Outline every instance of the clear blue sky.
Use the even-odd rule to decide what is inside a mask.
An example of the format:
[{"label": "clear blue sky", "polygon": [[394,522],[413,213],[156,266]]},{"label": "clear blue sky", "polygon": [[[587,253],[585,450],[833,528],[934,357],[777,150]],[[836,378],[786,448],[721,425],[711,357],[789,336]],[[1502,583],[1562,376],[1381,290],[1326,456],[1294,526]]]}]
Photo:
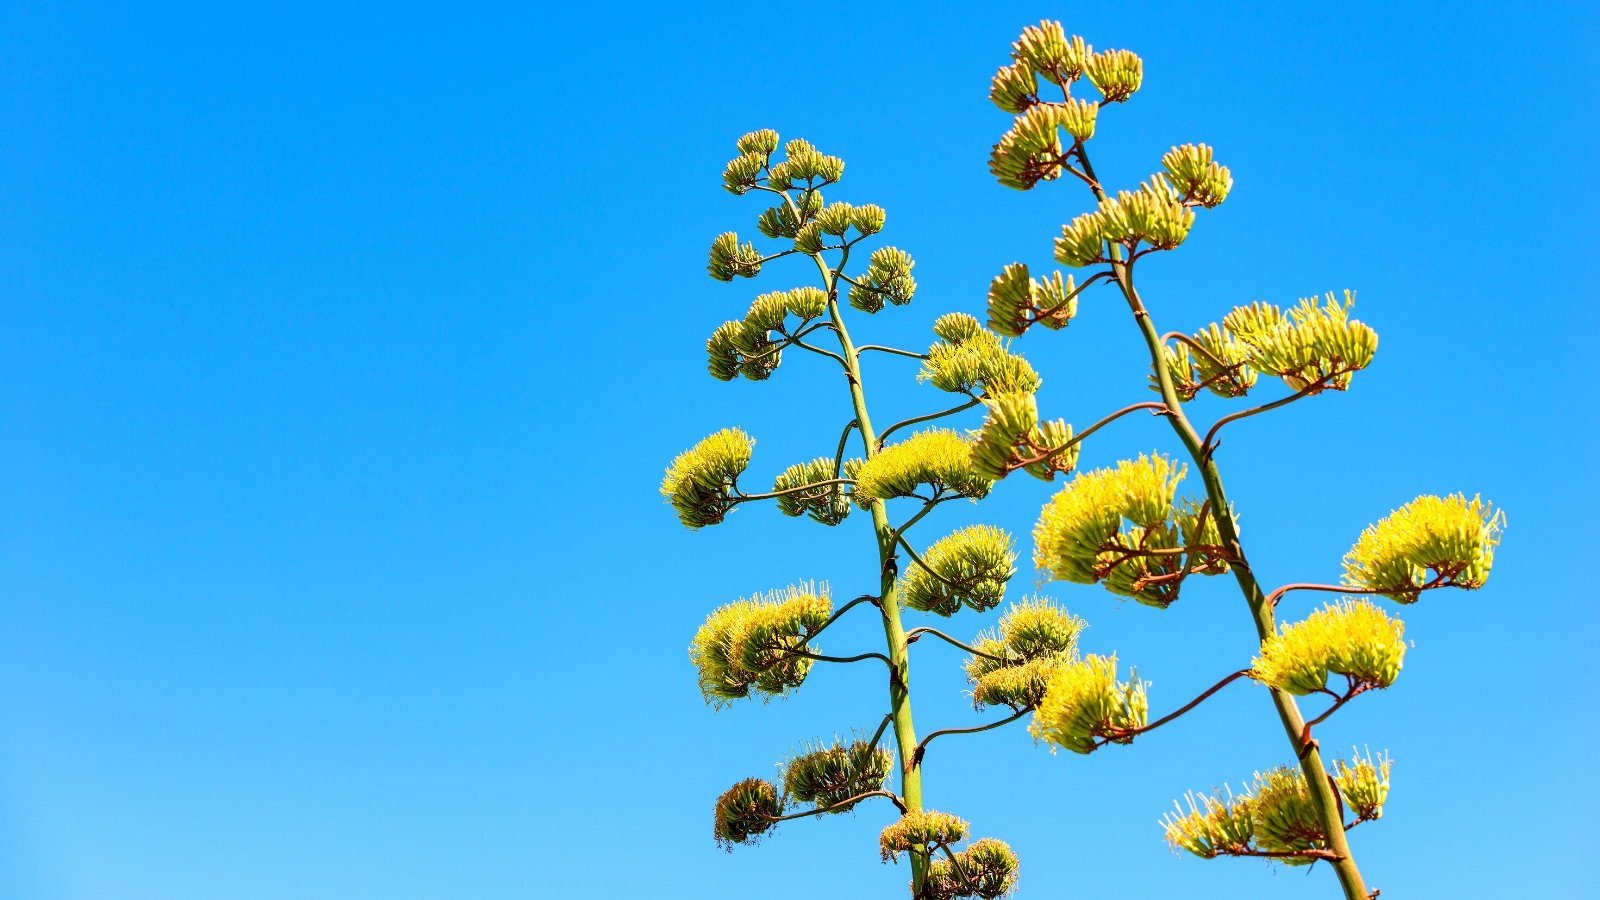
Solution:
[{"label": "clear blue sky", "polygon": [[[701,342],[757,292],[802,283],[797,267],[728,287],[703,276],[709,238],[751,225],[759,206],[719,190],[734,136],[760,126],[811,139],[849,162],[836,197],[888,208],[887,239],[917,256],[918,299],[869,323],[871,337],[917,348],[941,311],[979,312],[987,280],[1014,259],[1045,265],[1054,229],[1084,206],[1068,185],[1019,195],[991,182],[985,154],[1009,120],[985,101],[986,83],[1020,27],[1049,14],[1101,47],[1130,47],[1147,61],[1144,91],[1104,116],[1094,147],[1103,177],[1132,186],[1174,142],[1209,141],[1237,178],[1234,196],[1142,277],[1162,328],[1196,328],[1241,302],[1353,287],[1383,343],[1354,388],[1241,424],[1219,455],[1264,580],[1334,579],[1339,558],[1365,524],[1421,492],[1480,491],[1508,510],[1511,528],[1487,590],[1430,597],[1403,613],[1415,646],[1394,689],[1353,703],[1322,731],[1324,746],[1387,749],[1397,761],[1389,814],[1352,834],[1362,865],[1386,897],[1573,896],[1595,844],[1596,548],[1585,526],[1595,507],[1596,23],[1594,11],[1573,6],[1341,4],[1330,12],[1273,4],[1202,13],[1199,5],[710,6],[674,11],[579,3],[564,11],[408,4],[130,7],[20,1],[0,8],[0,898],[23,899],[749,897],[758,878],[777,881],[763,896],[894,897],[908,872],[878,864],[873,840],[886,810],[788,826],[762,846],[725,855],[710,842],[711,800],[732,780],[764,773],[800,741],[875,723],[884,702],[878,677],[846,666],[820,671],[795,699],[713,713],[700,702],[684,647],[707,611],[742,594],[814,577],[851,596],[870,585],[872,562],[859,519],[833,531],[752,508],[701,534],[681,530],[655,491],[671,455],[717,427],[740,425],[759,437],[753,479],[830,450],[847,410],[837,378],[798,358],[763,385],[706,378]],[[1176,725],[1090,758],[1048,754],[1018,726],[934,748],[927,797],[1020,851],[1024,896],[1329,897],[1331,874],[1171,856],[1155,823],[1174,797],[1286,761],[1283,738],[1259,689],[1235,687]],[[1092,624],[1083,644],[1137,665],[1162,710],[1249,660],[1252,634],[1233,587],[1212,579],[1162,613],[1080,586],[1052,591]],[[1141,346],[1119,303],[1098,293],[1069,330],[1020,344],[1046,375],[1046,410],[1082,424],[1143,395]],[[973,724],[953,649],[919,645],[914,663],[920,728]],[[925,534],[979,520],[1026,534],[1050,487],[1025,478],[1004,483],[991,503],[942,513]],[[934,409],[945,399],[891,359],[867,372],[884,418]],[[1127,421],[1086,445],[1085,466],[1175,445],[1158,421]],[[827,645],[867,650],[876,636],[863,622]],[[993,620],[965,613],[948,626],[968,636]]]}]

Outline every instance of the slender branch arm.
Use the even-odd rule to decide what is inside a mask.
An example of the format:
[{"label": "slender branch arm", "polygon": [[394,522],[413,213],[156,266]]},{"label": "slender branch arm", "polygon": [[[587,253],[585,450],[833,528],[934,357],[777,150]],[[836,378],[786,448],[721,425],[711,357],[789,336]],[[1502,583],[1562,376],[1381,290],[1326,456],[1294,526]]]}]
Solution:
[{"label": "slender branch arm", "polygon": [[[1245,669],[1230,674],[1212,686],[1188,703],[1173,712],[1139,728],[1122,730],[1112,737],[1116,739],[1130,738],[1155,729],[1176,719],[1193,709],[1226,686],[1237,679],[1250,676],[1253,670]],[[1098,746],[1104,746],[1109,738]]]},{"label": "slender branch arm", "polygon": [[962,586],[947,578],[927,564],[903,537],[896,538],[900,545],[917,565],[937,580],[953,590],[960,592],[966,590]]},{"label": "slender branch arm", "polygon": [[928,355],[881,345],[864,345],[856,348],[858,354],[873,351],[879,352],[922,360],[926,360]]},{"label": "slender branch arm", "polygon": [[745,502],[770,499],[836,485],[855,484],[855,480],[846,478],[835,478],[811,483],[782,490],[758,494],[747,494],[739,493],[732,496],[737,502]]},{"label": "slender branch arm", "polygon": [[876,748],[883,735],[893,720],[893,712],[885,715],[882,721],[868,743],[868,747]]},{"label": "slender branch arm", "polygon": [[916,642],[924,634],[930,635],[956,647],[982,658],[1001,663],[1014,663],[1018,660],[1008,659],[983,652],[956,639],[934,628],[924,626],[913,629],[906,634],[906,645]]},{"label": "slender branch arm", "polygon": [[1269,403],[1231,414],[1220,419],[1208,430],[1201,443],[1208,454],[1216,449],[1215,437],[1222,427],[1233,422],[1286,405],[1304,397],[1317,393],[1324,389],[1333,376],[1329,375],[1315,381],[1291,395]]},{"label": "slender branch arm", "polygon": [[848,602],[836,610],[820,626],[797,645],[796,649],[802,649],[837,621],[852,608],[862,603],[868,603],[877,604],[878,598],[872,595],[862,595]]},{"label": "slender branch arm", "polygon": [[919,762],[923,757],[927,747],[932,740],[940,736],[962,734],[973,734],[995,729],[1015,721],[1030,713],[1032,709],[1023,709],[1003,719],[983,725],[966,728],[945,729],[932,732],[923,738],[916,748],[914,758]]},{"label": "slender branch arm", "polygon": [[880,449],[890,434],[902,428],[956,414],[979,405],[982,401],[978,398],[972,398],[969,402],[941,411],[900,421],[888,427],[879,435],[878,444]]},{"label": "slender branch arm", "polygon": [[895,540],[904,545],[904,534],[938,505],[952,498],[939,495],[937,492],[933,497],[924,501],[924,507],[892,532]]},{"label": "slender branch arm", "polygon": [[1030,465],[1048,461],[1078,445],[1101,428],[1122,417],[1141,410],[1152,410],[1155,415],[1169,415],[1166,404],[1155,401],[1148,401],[1127,406],[1108,415],[1097,421],[1082,432],[1075,435],[1060,447],[1052,448],[1038,456],[1009,465],[1008,470],[1015,471]]},{"label": "slender branch arm", "polygon": [[1231,368],[1228,364],[1221,360],[1202,344],[1190,336],[1182,332],[1173,331],[1163,334],[1160,339],[1163,344],[1170,340],[1181,342],[1189,347],[1197,353],[1204,356],[1214,365],[1220,369],[1227,369]]},{"label": "slender branch arm", "polygon": [[836,477],[842,474],[842,467],[844,454],[850,434],[858,425],[857,419],[852,419],[844,428],[839,440],[835,458],[834,471]]},{"label": "slender branch arm", "polygon": [[839,811],[846,809],[863,800],[875,797],[883,797],[890,800],[903,814],[906,810],[906,806],[898,795],[888,790],[876,790],[863,793],[831,805],[789,814],[773,817],[767,817],[770,822],[781,822]]},{"label": "slender branch arm", "polygon": [[793,345],[830,358],[836,361],[848,371],[849,365],[842,356],[832,351],[809,344],[797,339],[791,339]]},{"label": "slender branch arm", "polygon": [[848,657],[839,657],[816,654],[798,647],[793,648],[785,648],[785,653],[817,661],[835,663],[849,663],[863,661],[869,659],[878,659],[893,670],[893,664],[888,657],[880,653],[870,652]]}]

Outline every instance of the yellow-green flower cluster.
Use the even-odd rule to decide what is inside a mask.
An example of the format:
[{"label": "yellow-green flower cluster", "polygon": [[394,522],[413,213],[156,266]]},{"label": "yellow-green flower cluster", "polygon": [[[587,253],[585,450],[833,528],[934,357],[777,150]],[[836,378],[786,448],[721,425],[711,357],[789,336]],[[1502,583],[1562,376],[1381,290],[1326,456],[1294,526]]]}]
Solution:
[{"label": "yellow-green flower cluster", "polygon": [[1086,624],[1047,597],[1036,597],[1014,604],[1000,621],[997,634],[980,634],[972,646],[978,653],[968,658],[964,668],[973,686],[974,706],[1006,705],[1017,711],[1038,707],[1057,669],[1075,659],[1077,638]]},{"label": "yellow-green flower cluster", "polygon": [[1171,249],[1182,243],[1193,224],[1195,215],[1167,181],[1158,176],[1142,183],[1138,191],[1119,191],[1117,197],[1103,199],[1097,212],[1101,239],[1133,247],[1142,241],[1155,249],[1164,250]]},{"label": "yellow-green flower cluster", "polygon": [[[1119,462],[1116,467],[1080,473],[1067,483],[1044,508],[1035,529],[1035,564],[1050,578],[1085,584],[1103,581],[1111,591],[1152,605],[1165,606],[1175,599],[1179,573],[1186,571],[1213,574],[1226,568],[1206,555],[1207,549],[1198,547],[1183,554],[1184,541],[1209,537],[1215,532],[1199,530],[1198,509],[1188,504],[1181,513],[1174,511],[1174,493],[1187,468],[1157,454]],[[1171,574],[1174,578],[1150,582]],[[1124,530],[1125,520],[1133,525]]]},{"label": "yellow-green flower cluster", "polygon": [[[806,515],[816,521],[829,526],[837,525],[848,516],[851,506],[842,484],[825,484],[836,479],[834,460],[825,456],[791,466],[776,478],[773,487],[774,492],[795,491],[794,493],[782,493],[776,499],[778,508],[784,515],[795,517]],[[815,484],[814,489],[804,489]]]},{"label": "yellow-green flower cluster", "polygon": [[743,599],[716,609],[697,632],[688,651],[698,673],[700,689],[708,704],[720,705],[755,694],[770,698],[802,684],[813,661],[795,652],[828,620],[832,607],[826,591],[805,584],[767,595]]},{"label": "yellow-green flower cluster", "polygon": [[992,838],[982,838],[972,842],[967,848],[952,854],[955,859],[935,858],[930,862],[924,885],[924,893],[932,900],[951,900],[964,897],[974,897],[992,900],[1010,895],[1015,890],[1019,863],[1016,855],[1006,843]]},{"label": "yellow-green flower cluster", "polygon": [[848,293],[848,300],[852,307],[865,312],[874,313],[882,309],[886,301],[895,305],[906,305],[912,300],[917,286],[911,272],[915,264],[909,254],[895,247],[882,247],[871,253],[866,271],[853,282]]},{"label": "yellow-green flower cluster", "polygon": [[1075,467],[1079,452],[1078,446],[1072,443],[1073,431],[1063,419],[1040,423],[1035,394],[1030,393],[1008,393],[984,397],[988,414],[973,443],[972,455],[974,467],[986,477],[995,480],[1002,478],[1020,464],[1030,475],[1049,482],[1055,474],[1070,472]]},{"label": "yellow-green flower cluster", "polygon": [[855,805],[849,802],[865,793],[882,789],[893,768],[893,755],[887,750],[857,739],[846,744],[839,742],[812,748],[790,759],[785,768],[784,787],[788,800],[813,804],[816,808],[830,813],[845,812]]},{"label": "yellow-green flower cluster", "polygon": [[917,380],[930,382],[939,389],[947,392],[972,394],[981,391],[991,396],[1012,393],[1032,393],[1038,390],[1042,382],[1036,371],[1019,355],[1010,352],[999,336],[983,328],[974,317],[961,313],[950,313],[935,322],[935,331],[942,339],[930,346]]},{"label": "yellow-green flower cluster", "polygon": [[1342,302],[1327,292],[1321,305],[1315,298],[1303,300],[1285,313],[1275,305],[1259,302],[1233,310],[1222,322],[1222,327],[1249,347],[1248,362],[1255,370],[1278,377],[1293,390],[1346,390],[1354,373],[1370,365],[1379,342],[1375,330],[1348,315],[1356,302],[1353,293],[1346,291]]},{"label": "yellow-green flower cluster", "polygon": [[1050,329],[1057,330],[1065,328],[1077,311],[1076,285],[1070,275],[1064,281],[1060,272],[1053,272],[1050,278],[1031,278],[1029,268],[1023,263],[1014,263],[1005,267],[990,285],[987,305],[989,328],[1004,337],[1019,337],[1035,323]]},{"label": "yellow-green flower cluster", "polygon": [[749,278],[759,273],[764,258],[751,243],[740,244],[736,232],[726,232],[714,239],[709,254],[707,270],[712,278],[726,282],[737,276]]},{"label": "yellow-green flower cluster", "polygon": [[885,828],[880,835],[880,850],[883,861],[890,861],[918,846],[950,845],[965,839],[968,833],[968,822],[951,814],[932,810],[908,811],[899,820]]},{"label": "yellow-green flower cluster", "polygon": [[799,182],[805,182],[807,187],[819,187],[840,181],[845,164],[839,157],[822,154],[809,142],[802,139],[792,139],[784,146],[785,160],[771,167],[769,184],[779,190],[789,189]]},{"label": "yellow-green flower cluster", "polygon": [[1404,625],[1367,600],[1340,601],[1315,612],[1302,622],[1279,626],[1279,631],[1262,643],[1260,655],[1254,662],[1255,676],[1264,683],[1298,695],[1306,695],[1323,689],[1331,672],[1348,676],[1356,686],[1387,688],[1399,675],[1405,653]]},{"label": "yellow-green flower cluster", "polygon": [[1185,202],[1213,209],[1225,200],[1232,187],[1231,174],[1227,168],[1214,161],[1212,148],[1204,144],[1187,144],[1173,148],[1161,159],[1166,179],[1174,186]]},{"label": "yellow-green flower cluster", "polygon": [[[1213,323],[1191,337],[1200,348],[1191,354],[1188,344],[1163,345],[1164,359],[1179,398],[1185,401],[1191,400],[1203,387],[1219,397],[1230,398],[1244,396],[1257,381],[1257,372],[1249,366],[1252,351],[1251,346]],[[1152,389],[1159,391],[1159,384],[1152,374]]]},{"label": "yellow-green flower cluster", "polygon": [[910,608],[949,617],[966,606],[980,613],[996,607],[1003,598],[1007,582],[1015,573],[1016,554],[1011,536],[1002,529],[984,525],[974,525],[959,530],[937,541],[921,555],[926,567],[914,560],[906,567],[899,586],[901,601]]},{"label": "yellow-green flower cluster", "polygon": [[826,313],[826,294],[816,287],[802,287],[787,291],[770,292],[756,297],[743,321],[728,321],[718,328],[707,342],[710,373],[719,380],[728,381],[740,374],[752,381],[766,380],[781,361],[781,342],[771,338],[773,331],[786,338],[788,334],[785,324],[786,316],[798,317],[800,326]]},{"label": "yellow-green flower cluster", "polygon": [[1369,752],[1364,758],[1357,752],[1350,763],[1336,759],[1332,774],[1337,788],[1346,808],[1354,812],[1359,820],[1370,820],[1381,818],[1389,787],[1389,778],[1392,761],[1384,754],[1375,759]]},{"label": "yellow-green flower cluster", "polygon": [[1166,841],[1175,849],[1183,849],[1203,858],[1214,858],[1220,855],[1246,855],[1253,850],[1255,822],[1251,797],[1247,795],[1235,797],[1229,788],[1225,796],[1219,792],[1209,795],[1190,793],[1185,796],[1187,811],[1175,803],[1175,810],[1166,814],[1162,821]]},{"label": "yellow-green flower cluster", "polygon": [[732,495],[738,477],[749,464],[754,440],[740,429],[731,428],[716,432],[675,458],[665,475],[660,490],[674,508],[683,524],[694,529],[721,522],[727,513],[738,501]]},{"label": "yellow-green flower cluster", "polygon": [[1425,588],[1443,586],[1477,589],[1487,581],[1504,525],[1504,514],[1476,496],[1469,501],[1462,493],[1445,497],[1422,495],[1366,529],[1344,559],[1344,583],[1350,587],[1376,592],[1402,603],[1414,603]]},{"label": "yellow-green flower cluster", "polygon": [[864,509],[875,501],[915,495],[920,488],[927,487],[936,492],[948,492],[975,500],[987,495],[993,483],[973,469],[970,444],[954,431],[947,429],[929,429],[917,433],[904,441],[890,445],[862,464],[856,475],[857,482],[853,495],[855,502]]},{"label": "yellow-green flower cluster", "polygon": [[1061,22],[1043,19],[1039,24],[1025,27],[1018,40],[1011,45],[1014,63],[1027,66],[1055,84],[1062,85],[1077,79],[1082,73],[1091,51],[1080,36],[1067,37]]},{"label": "yellow-green flower cluster", "polygon": [[[1210,795],[1187,794],[1187,810],[1178,805],[1162,819],[1167,842],[1175,849],[1183,849],[1203,858],[1268,854],[1288,865],[1310,865],[1316,857],[1304,855],[1305,851],[1325,849],[1326,837],[1301,771],[1286,766],[1255,774],[1254,783],[1241,794],[1215,792]],[[1369,755],[1365,758],[1357,755],[1351,763],[1336,761],[1331,778],[1345,808],[1361,820],[1380,818],[1388,790],[1390,762],[1385,756],[1375,760]]]},{"label": "yellow-green flower cluster", "polygon": [[714,838],[719,845],[731,851],[733,844],[755,843],[759,837],[775,825],[775,819],[783,814],[784,802],[771,782],[758,778],[751,778],[737,783],[717,798],[714,809]]},{"label": "yellow-green flower cluster", "polygon": [[1133,738],[1127,733],[1145,726],[1149,709],[1144,682],[1117,682],[1116,656],[1105,657],[1091,654],[1061,667],[1055,672],[1029,729],[1035,737],[1080,754],[1090,753],[1104,741],[1127,743]]},{"label": "yellow-green flower cluster", "polygon": [[1142,60],[1137,54],[1127,50],[1109,50],[1091,54],[1083,69],[1089,81],[1099,90],[1106,102],[1124,102],[1138,90],[1142,83]]}]

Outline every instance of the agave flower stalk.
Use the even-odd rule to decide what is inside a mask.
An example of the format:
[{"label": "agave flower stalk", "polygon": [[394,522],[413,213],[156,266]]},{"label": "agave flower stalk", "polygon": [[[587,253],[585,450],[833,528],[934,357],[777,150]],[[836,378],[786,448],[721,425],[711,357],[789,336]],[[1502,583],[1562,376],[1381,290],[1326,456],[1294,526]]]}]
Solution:
[{"label": "agave flower stalk", "polygon": [[[1232,573],[1247,606],[1261,647],[1261,656],[1170,716],[1145,724],[1145,685],[1117,682],[1115,658],[1090,657],[1053,675],[1035,717],[1034,735],[1081,754],[1130,739],[1192,709],[1225,684],[1246,676],[1267,688],[1296,765],[1271,770],[1239,796],[1190,797],[1189,810],[1167,820],[1168,842],[1202,856],[1260,856],[1291,864],[1330,863],[1348,900],[1372,897],[1345,836],[1349,827],[1378,817],[1388,790],[1389,761],[1325,765],[1312,729],[1358,694],[1392,684],[1404,657],[1403,626],[1366,599],[1334,604],[1300,623],[1279,626],[1275,607],[1290,591],[1325,591],[1411,602],[1434,587],[1478,588],[1487,577],[1504,518],[1487,504],[1464,496],[1419,498],[1364,532],[1346,557],[1343,584],[1296,583],[1265,592],[1248,560],[1217,457],[1223,427],[1327,391],[1343,391],[1374,358],[1378,335],[1350,314],[1354,295],[1305,300],[1290,309],[1253,302],[1194,335],[1162,331],[1139,289],[1135,273],[1144,257],[1181,246],[1201,210],[1221,205],[1233,187],[1232,175],[1204,144],[1175,147],[1161,159],[1162,169],[1134,190],[1111,191],[1097,176],[1087,148],[1103,111],[1134,96],[1143,84],[1143,62],[1129,50],[1095,51],[1081,37],[1068,37],[1059,22],[1027,27],[991,84],[991,100],[1017,120],[994,149],[989,168],[1002,184],[1022,191],[1065,176],[1085,184],[1097,206],[1067,222],[1055,244],[1056,261],[1085,273],[1034,279],[1023,264],[1008,266],[990,285],[989,322],[998,333],[1015,337],[1036,326],[1066,328],[1087,286],[1114,284],[1142,337],[1159,403],[1131,406],[1107,419],[1152,405],[1173,431],[1204,486],[1201,498],[1178,503],[1174,492],[1186,469],[1158,454],[1077,476],[1047,505],[1036,530],[1036,562],[1049,578],[1102,585],[1115,593],[1161,609],[1173,603],[1188,576]],[[990,470],[998,477],[1048,461],[1060,472],[1070,471],[1077,451],[1065,424],[1045,434],[1033,406],[992,403],[979,445],[990,449]],[[1184,405],[1204,390],[1228,399],[1246,396],[1263,375],[1279,378],[1290,394],[1219,418],[1201,434]],[[1332,698],[1324,712],[1307,721],[1296,698],[1318,694]],[[1073,97],[1073,85],[1098,92],[1098,98]],[[1325,686],[1333,675],[1345,676],[1343,692]]]},{"label": "agave flower stalk", "polygon": [[[714,836],[724,846],[754,842],[781,821],[846,811],[869,799],[887,799],[902,815],[881,837],[885,861],[909,856],[914,898],[1001,897],[1016,886],[1017,859],[1006,844],[988,837],[957,848],[967,837],[966,821],[925,809],[921,774],[928,741],[941,734],[974,733],[1014,721],[1019,715],[977,727],[944,729],[918,742],[911,704],[910,645],[927,634],[974,653],[983,652],[928,626],[906,631],[905,608],[947,617],[966,609],[983,613],[1000,604],[1017,559],[1010,534],[987,525],[963,528],[918,552],[907,534],[944,502],[986,497],[994,479],[976,464],[970,439],[931,423],[975,408],[993,396],[1031,396],[1041,382],[1031,366],[972,316],[951,313],[935,321],[935,342],[926,353],[855,342],[840,299],[860,315],[910,303],[916,291],[911,255],[895,247],[878,247],[858,272],[846,274],[859,244],[883,230],[886,212],[876,206],[823,201],[822,190],[839,182],[845,163],[799,139],[782,146],[772,130],[741,137],[722,178],[730,193],[768,195],[776,203],[759,216],[756,227],[779,248],[766,254],[731,232],[714,239],[707,272],[718,281],[755,277],[771,261],[790,256],[812,260],[819,283],[757,296],[743,319],[726,322],[707,340],[708,370],[719,381],[770,379],[791,348],[826,359],[844,373],[850,414],[832,454],[792,465],[776,476],[771,491],[746,492],[739,482],[752,460],[754,439],[736,427],[717,432],[678,457],[668,470],[661,489],[682,522],[691,529],[719,524],[741,504],[773,499],[782,513],[837,527],[857,508],[869,514],[878,563],[868,592],[835,609],[826,589],[808,583],[724,605],[711,613],[689,648],[706,701],[719,706],[752,696],[779,697],[801,686],[815,663],[864,663],[886,666],[887,710],[872,736],[814,745],[787,760],[781,780],[744,779],[725,792],[715,805]],[[923,362],[918,378],[964,401],[878,429],[870,413],[862,357],[871,353]],[[878,612],[884,635],[883,649],[842,656],[822,653],[816,639],[848,611],[869,606]],[[1056,653],[1069,653],[1077,632],[1064,612],[1054,608],[1030,612],[1031,632]],[[895,523],[890,511],[909,500],[915,510]],[[1024,660],[992,656],[1002,668]],[[862,455],[846,458],[853,436]],[[906,429],[918,429],[892,443],[889,438]],[[887,735],[896,751],[879,745]]]}]

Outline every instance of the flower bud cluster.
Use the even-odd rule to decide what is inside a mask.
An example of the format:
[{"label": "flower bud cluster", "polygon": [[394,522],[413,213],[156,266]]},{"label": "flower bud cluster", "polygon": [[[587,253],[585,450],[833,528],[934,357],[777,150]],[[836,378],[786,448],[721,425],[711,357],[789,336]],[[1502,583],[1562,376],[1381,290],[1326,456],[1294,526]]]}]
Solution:
[{"label": "flower bud cluster", "polygon": [[1040,376],[1024,358],[1011,352],[999,336],[983,328],[976,319],[963,313],[952,313],[944,316],[934,325],[937,334],[942,328],[950,335],[931,345],[918,378],[946,392],[973,394],[980,392],[990,396],[1018,393],[1033,394],[1043,384]]},{"label": "flower bud cluster", "polygon": [[898,590],[902,601],[909,608],[949,617],[965,606],[981,613],[997,606],[1003,598],[1007,583],[1015,573],[1016,554],[1011,536],[1002,529],[984,525],[975,525],[960,529],[935,542],[921,556],[927,568],[914,560],[904,567]]},{"label": "flower bud cluster", "polygon": [[784,803],[775,785],[763,779],[753,778],[738,782],[717,798],[714,808],[714,837],[718,845],[730,851],[735,844],[753,844],[776,824],[774,820],[783,813]]},{"label": "flower bud cluster", "polygon": [[1018,711],[1036,708],[1042,700],[1057,669],[1076,660],[1076,640],[1086,624],[1048,598],[1037,597],[1014,604],[1000,621],[997,634],[979,635],[973,646],[982,654],[969,657],[964,667],[972,685],[975,708],[1002,704]]},{"label": "flower bud cluster", "polygon": [[987,306],[989,328],[1005,337],[1019,337],[1035,323],[1053,330],[1065,328],[1077,311],[1076,285],[1070,274],[1064,281],[1060,272],[1053,272],[1049,278],[1031,278],[1029,268],[1020,262],[1008,265],[990,284]]},{"label": "flower bud cluster", "polygon": [[867,313],[876,313],[884,307],[885,302],[898,306],[908,304],[914,296],[917,286],[911,272],[916,264],[909,254],[895,247],[883,247],[874,251],[869,258],[867,270],[852,284],[848,293],[848,301],[852,307]]},{"label": "flower bud cluster", "polygon": [[832,744],[813,747],[787,761],[783,780],[785,793],[791,802],[809,803],[829,813],[846,812],[855,805],[848,802],[865,793],[883,788],[893,770],[894,758],[890,751],[859,740],[846,743],[836,740]]},{"label": "flower bud cluster", "polygon": [[964,849],[953,853],[953,859],[935,858],[930,862],[923,890],[931,900],[949,900],[972,897],[994,900],[1012,894],[1016,888],[1019,863],[1016,855],[1006,843],[993,838],[979,838]]}]

